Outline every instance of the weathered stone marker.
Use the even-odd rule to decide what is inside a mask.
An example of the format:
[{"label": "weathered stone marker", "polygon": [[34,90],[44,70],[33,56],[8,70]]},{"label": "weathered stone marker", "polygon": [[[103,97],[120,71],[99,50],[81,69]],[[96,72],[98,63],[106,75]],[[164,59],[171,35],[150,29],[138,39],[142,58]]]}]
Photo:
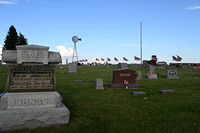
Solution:
[{"label": "weathered stone marker", "polygon": [[104,89],[103,84],[103,79],[96,79],[96,89]]},{"label": "weathered stone marker", "polygon": [[68,68],[68,73],[77,73],[77,63],[69,63]]},{"label": "weathered stone marker", "polygon": [[131,92],[131,95],[136,96],[142,95],[146,95],[146,93],[144,92]]},{"label": "weathered stone marker", "polygon": [[174,90],[160,90],[159,93],[162,94],[173,94],[174,92]]},{"label": "weathered stone marker", "polygon": [[119,63],[118,65],[118,69],[128,69],[128,64],[126,63]]},{"label": "weathered stone marker", "polygon": [[34,45],[24,45],[22,46],[16,46],[17,50],[5,50],[4,49],[2,59],[8,66],[7,92],[7,93],[1,97],[0,102],[0,131],[12,130],[25,128],[32,129],[30,128],[45,127],[55,125],[67,124],[69,121],[70,113],[66,106],[62,102],[62,98],[60,94],[56,92],[55,67],[61,60],[60,54],[56,52],[48,52],[49,47],[46,47]]},{"label": "weathered stone marker", "polygon": [[178,74],[177,70],[167,70],[167,74],[166,78],[171,79],[178,79],[179,77],[178,78]]},{"label": "weathered stone marker", "polygon": [[142,76],[141,71],[137,71],[137,75],[136,79],[139,80],[143,77]]},{"label": "weathered stone marker", "polygon": [[150,65],[149,68],[149,73],[147,73],[147,79],[158,79],[158,77],[156,73],[153,72],[155,72],[154,67],[155,66]]}]

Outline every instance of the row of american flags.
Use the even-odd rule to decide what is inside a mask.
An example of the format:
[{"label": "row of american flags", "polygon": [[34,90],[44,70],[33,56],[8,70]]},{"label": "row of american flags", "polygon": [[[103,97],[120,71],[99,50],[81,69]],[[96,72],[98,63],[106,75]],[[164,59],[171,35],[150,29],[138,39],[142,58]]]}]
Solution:
[{"label": "row of american flags", "polygon": [[[96,58],[95,61],[104,61],[111,62],[111,59],[109,58],[107,58],[107,60],[103,58]],[[177,55],[177,57],[173,56],[172,57],[173,60],[176,61],[180,61],[183,59],[181,57]],[[134,55],[134,60],[138,61],[141,59],[139,57],[135,56]],[[86,59],[82,60],[79,60],[79,62],[88,62],[88,60]],[[119,60],[115,57],[114,56],[114,61],[119,62]],[[123,57],[123,61],[129,61],[127,58]],[[157,61],[157,59],[158,58],[154,57],[151,59]]]},{"label": "row of american flags", "polygon": [[[109,58],[107,58],[107,60],[103,58],[95,58],[95,61],[104,61],[111,62],[111,59]],[[88,62],[88,60],[86,59],[84,60],[79,60],[79,62]],[[138,61],[140,60],[140,58],[135,56],[134,59]],[[114,61],[119,62],[119,60],[115,57],[114,56]],[[123,57],[124,62],[125,61],[129,61],[127,58]]]}]

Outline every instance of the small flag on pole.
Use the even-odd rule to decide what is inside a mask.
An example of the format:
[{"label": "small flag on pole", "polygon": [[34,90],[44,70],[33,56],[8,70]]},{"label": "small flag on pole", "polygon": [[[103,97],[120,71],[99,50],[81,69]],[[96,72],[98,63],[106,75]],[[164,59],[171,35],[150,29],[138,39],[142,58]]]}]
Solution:
[{"label": "small flag on pole", "polygon": [[173,56],[172,57],[173,60],[176,61],[181,61],[183,59],[181,57],[177,55],[177,57]]},{"label": "small flag on pole", "polygon": [[99,61],[98,57],[97,59],[96,57],[96,61]]},{"label": "small flag on pole", "polygon": [[128,61],[128,58],[127,60],[124,56],[123,59],[124,61]]},{"label": "small flag on pole", "polygon": [[115,56],[114,59],[114,60],[118,62],[118,60]]},{"label": "small flag on pole", "polygon": [[183,59],[181,57],[177,55],[177,61],[181,61]]},{"label": "small flag on pole", "polygon": [[112,60],[109,58],[107,58],[107,61],[110,62]]},{"label": "small flag on pole", "polygon": [[157,58],[156,57],[152,57],[152,60],[157,61]]},{"label": "small flag on pole", "polygon": [[105,59],[101,58],[102,61],[105,61],[103,60]]},{"label": "small flag on pole", "polygon": [[140,58],[135,56],[135,58],[134,56],[135,60],[138,60],[136,61],[140,60]]}]

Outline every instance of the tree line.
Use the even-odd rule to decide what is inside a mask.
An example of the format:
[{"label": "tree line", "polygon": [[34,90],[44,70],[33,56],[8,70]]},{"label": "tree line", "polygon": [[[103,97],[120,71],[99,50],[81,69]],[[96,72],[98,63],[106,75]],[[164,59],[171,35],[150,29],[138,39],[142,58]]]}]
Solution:
[{"label": "tree line", "polygon": [[12,24],[10,27],[7,35],[4,42],[3,50],[16,50],[16,46],[19,45],[27,45],[28,43],[27,39],[25,38],[23,34],[19,33],[19,36],[14,26]]}]

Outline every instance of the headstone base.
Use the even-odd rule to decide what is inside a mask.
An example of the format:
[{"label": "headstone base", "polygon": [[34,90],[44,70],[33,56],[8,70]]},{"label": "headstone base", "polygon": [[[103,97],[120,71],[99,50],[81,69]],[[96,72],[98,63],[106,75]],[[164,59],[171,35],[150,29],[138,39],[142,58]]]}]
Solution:
[{"label": "headstone base", "polygon": [[70,112],[67,107],[63,104],[62,103],[61,107],[44,108],[26,109],[16,109],[0,111],[0,131],[4,131],[20,129],[31,129],[41,127],[47,127],[57,125],[61,125],[68,124],[69,122],[70,116]]},{"label": "headstone base", "polygon": [[[127,87],[123,84],[110,84],[110,86],[109,84],[110,88],[125,88]],[[139,85],[135,83],[136,84],[128,84],[128,89],[135,89],[139,88]]]},{"label": "headstone base", "polygon": [[147,79],[158,79],[158,78],[157,74],[151,74],[151,76],[148,72],[147,77]]},{"label": "headstone base", "polygon": [[96,87],[96,89],[104,89],[104,87]]},{"label": "headstone base", "polygon": [[179,79],[178,75],[177,77],[165,77],[168,79]]}]

